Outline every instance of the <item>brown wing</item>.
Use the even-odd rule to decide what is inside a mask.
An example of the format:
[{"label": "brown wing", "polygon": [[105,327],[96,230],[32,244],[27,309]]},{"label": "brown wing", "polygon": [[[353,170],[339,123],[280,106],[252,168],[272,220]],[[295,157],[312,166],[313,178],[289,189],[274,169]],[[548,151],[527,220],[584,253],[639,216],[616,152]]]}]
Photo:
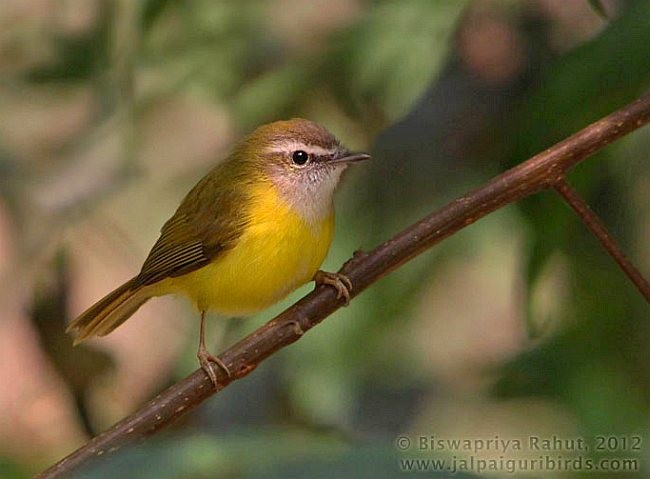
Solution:
[{"label": "brown wing", "polygon": [[144,263],[141,271],[135,280],[137,285],[149,285],[170,277],[176,277],[198,269],[208,264],[222,252],[233,246],[245,228],[248,220],[245,208],[247,197],[245,190],[246,184],[235,180],[242,177],[242,172],[234,162],[229,161],[220,165],[203,178],[187,195],[175,213],[162,227],[161,234]]}]

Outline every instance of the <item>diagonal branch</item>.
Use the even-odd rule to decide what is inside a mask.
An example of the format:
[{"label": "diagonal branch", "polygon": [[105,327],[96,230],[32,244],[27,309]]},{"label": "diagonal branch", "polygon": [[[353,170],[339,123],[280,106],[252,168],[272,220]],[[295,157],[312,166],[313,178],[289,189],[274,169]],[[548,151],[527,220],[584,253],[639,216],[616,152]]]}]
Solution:
[{"label": "diagonal branch", "polygon": [[615,240],[610,234],[600,219],[588,205],[568,183],[563,178],[556,183],[554,187],[558,192],[578,215],[586,226],[613,258],[630,280],[644,297],[650,303],[650,284],[636,268],[625,255]]},{"label": "diagonal branch", "polygon": [[[650,121],[650,94],[641,98],[591,125],[554,146],[496,177],[484,185],[455,200],[394,236],[368,253],[357,252],[341,269],[351,280],[354,286],[352,297],[356,296],[370,285],[437,243],[495,210],[520,199],[545,189],[554,188],[562,181],[567,170],[610,143]],[[333,289],[325,286],[316,289],[279,315],[225,351],[220,357],[232,373],[232,378],[227,378],[221,369],[217,369],[219,386],[215,389],[201,368],[160,394],[139,410],[124,419],[42,473],[37,477],[44,478],[67,477],[72,471],[95,457],[114,452],[128,442],[141,439],[156,432],[232,382],[249,374],[265,359],[280,349],[298,340],[306,332],[342,306]]]}]

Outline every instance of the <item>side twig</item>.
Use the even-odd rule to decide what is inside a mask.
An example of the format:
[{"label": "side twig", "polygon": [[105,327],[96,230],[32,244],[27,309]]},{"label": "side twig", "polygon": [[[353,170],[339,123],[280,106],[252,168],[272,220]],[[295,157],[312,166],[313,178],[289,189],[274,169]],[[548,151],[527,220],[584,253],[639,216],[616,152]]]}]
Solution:
[{"label": "side twig", "polygon": [[[355,297],[373,283],[437,243],[497,209],[544,189],[554,188],[564,177],[567,170],[601,148],[650,121],[650,95],[646,95],[521,164],[496,177],[484,185],[450,203],[406,229],[368,253],[357,253],[340,271],[349,277],[354,286],[351,297]],[[233,375],[229,379],[219,368],[218,373],[219,386],[215,389],[201,368],[163,392],[139,410],[121,421],[39,475],[40,478],[68,477],[72,471],[93,458],[114,452],[125,444],[152,434],[195,407],[207,398],[225,388],[231,381],[242,378],[252,371],[265,359],[280,349],[298,340],[301,336],[343,305],[332,288],[319,287],[279,315],[225,351],[220,357]]]},{"label": "side twig", "polygon": [[599,241],[620,267],[648,302],[650,302],[650,284],[641,274],[625,255],[615,240],[610,234],[598,216],[593,212],[589,206],[567,182],[565,179],[561,179],[554,186],[555,190],[561,195],[581,219],[586,226]]}]

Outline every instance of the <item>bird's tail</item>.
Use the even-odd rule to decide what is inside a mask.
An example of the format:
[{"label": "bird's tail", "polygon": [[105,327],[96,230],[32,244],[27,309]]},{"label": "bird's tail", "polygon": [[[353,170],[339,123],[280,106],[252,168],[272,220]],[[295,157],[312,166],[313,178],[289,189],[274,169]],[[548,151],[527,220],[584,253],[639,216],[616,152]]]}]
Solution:
[{"label": "bird's tail", "polygon": [[69,324],[66,331],[75,333],[74,344],[95,336],[103,336],[111,332],[125,321],[152,296],[148,288],[136,284],[135,278],[133,278],[97,302]]}]

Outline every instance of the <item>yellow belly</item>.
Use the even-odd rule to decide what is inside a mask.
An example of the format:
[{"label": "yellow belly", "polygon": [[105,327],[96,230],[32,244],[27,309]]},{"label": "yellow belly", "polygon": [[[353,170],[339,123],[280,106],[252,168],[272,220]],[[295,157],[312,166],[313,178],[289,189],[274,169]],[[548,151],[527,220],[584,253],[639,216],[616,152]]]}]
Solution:
[{"label": "yellow belly", "polygon": [[252,221],[233,248],[218,256],[211,264],[183,276],[162,281],[158,290],[159,294],[182,293],[189,297],[200,310],[211,310],[223,315],[233,316],[248,315],[265,308],[276,302],[298,287],[311,280],[325,258],[333,237],[334,217],[333,212],[315,224],[311,224],[289,209],[288,205],[271,189],[265,190],[257,196],[251,212]]}]

